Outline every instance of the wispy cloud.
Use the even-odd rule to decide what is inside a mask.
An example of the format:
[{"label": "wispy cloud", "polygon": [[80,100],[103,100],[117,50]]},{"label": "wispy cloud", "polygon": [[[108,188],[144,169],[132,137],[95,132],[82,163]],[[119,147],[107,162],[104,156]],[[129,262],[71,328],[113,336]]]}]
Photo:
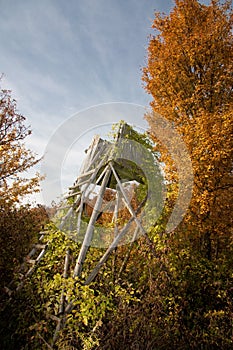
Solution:
[{"label": "wispy cloud", "polygon": [[[144,2],[136,0],[100,0],[96,1],[90,0],[81,1],[45,0],[37,1],[23,0],[19,1],[9,0],[1,3],[0,40],[1,49],[0,64],[0,69],[6,76],[4,86],[13,90],[14,97],[18,100],[18,107],[21,112],[26,115],[34,131],[29,144],[37,153],[41,154],[59,125],[74,113],[94,105],[109,102],[129,102],[147,106],[150,99],[142,88],[140,67],[145,64],[147,37],[150,31],[150,25],[154,10],[169,10],[173,1],[149,0]],[[78,125],[73,126],[78,129],[98,125],[102,117],[96,112],[88,115],[83,113]],[[128,113],[126,109],[120,110],[115,103],[112,112],[109,107],[105,109],[109,123],[114,122],[118,119],[127,119],[132,111]],[[144,123],[141,115],[130,116],[133,121]],[[76,149],[78,161],[81,159],[80,150]],[[61,138],[60,143],[61,147],[65,143]],[[63,139],[69,138],[68,133]],[[76,158],[72,156],[72,162]]]}]

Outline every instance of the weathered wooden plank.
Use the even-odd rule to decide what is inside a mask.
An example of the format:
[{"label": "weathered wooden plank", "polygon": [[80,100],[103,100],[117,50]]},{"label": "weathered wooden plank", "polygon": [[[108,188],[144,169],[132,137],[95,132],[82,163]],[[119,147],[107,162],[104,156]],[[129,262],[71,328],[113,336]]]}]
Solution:
[{"label": "weathered wooden plank", "polygon": [[107,141],[103,140],[98,136],[94,136],[94,137],[92,140],[92,142],[87,152],[87,156],[82,165],[80,171],[81,174],[85,173],[85,172],[90,170],[92,166],[95,168],[95,162],[98,161],[103,153],[104,148],[105,148],[108,143]]},{"label": "weathered wooden plank", "polygon": [[100,174],[98,178],[96,179],[94,183],[90,184],[90,188],[88,192],[85,196],[85,197],[89,197],[89,196],[93,191],[97,184],[100,182],[104,175],[108,166],[109,165],[105,166],[103,170]]}]

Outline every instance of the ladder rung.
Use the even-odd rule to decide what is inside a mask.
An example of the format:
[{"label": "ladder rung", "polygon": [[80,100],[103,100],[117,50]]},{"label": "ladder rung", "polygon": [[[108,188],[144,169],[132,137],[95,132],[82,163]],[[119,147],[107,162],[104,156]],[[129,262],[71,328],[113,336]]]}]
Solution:
[{"label": "ladder rung", "polygon": [[70,190],[75,189],[83,185],[84,184],[88,183],[90,179],[89,178],[87,179],[77,183],[76,185],[69,187]]},{"label": "ladder rung", "polygon": [[67,189],[72,190],[73,190],[79,187],[79,184],[71,186]]},{"label": "ladder rung", "polygon": [[46,246],[46,244],[40,244],[38,243],[34,245],[35,248],[40,249],[44,249]]},{"label": "ladder rung", "polygon": [[71,193],[66,196],[65,195],[65,199],[67,199],[73,197],[73,196],[81,194],[81,192],[79,191],[77,192]]},{"label": "ladder rung", "polygon": [[65,206],[57,208],[57,211],[68,209],[72,206],[70,204],[69,206]]},{"label": "ladder rung", "polygon": [[48,246],[48,244],[46,244],[45,248],[42,250],[36,259],[36,263],[40,262],[40,261],[44,255],[46,251],[46,249]]},{"label": "ladder rung", "polygon": [[31,264],[35,264],[36,262],[37,261],[33,259],[30,259],[26,261]]},{"label": "ladder rung", "polygon": [[83,181],[78,183],[77,186],[81,186],[89,182],[90,179],[89,178]]},{"label": "ladder rung", "polygon": [[95,169],[93,169],[91,170],[79,175],[77,179],[79,179],[86,176],[90,175],[95,172]]},{"label": "ladder rung", "polygon": [[[18,285],[16,289],[14,286],[14,282],[16,281],[12,280],[8,285],[9,286],[4,288],[6,292],[9,296],[15,291],[19,291],[23,286],[25,282],[25,279],[31,275],[34,271],[44,255],[48,246],[49,242],[45,243],[47,244],[34,243],[33,248],[29,253],[24,259],[24,263],[23,264],[22,263],[20,268],[22,272],[17,272],[19,273],[17,275],[19,284]],[[41,231],[40,233],[41,237],[40,236],[39,241],[41,241],[46,233],[45,231]],[[41,250],[38,256],[33,259],[31,257],[39,250]],[[23,272],[23,268],[25,271],[26,267],[27,266],[28,267],[28,271],[27,272]],[[13,289],[12,291],[9,287],[12,286],[13,284]],[[31,267],[26,265],[31,263]]]},{"label": "ladder rung", "polygon": [[[36,267],[36,264],[32,264],[34,265],[29,269],[25,275],[25,278],[29,277],[34,271]],[[23,281],[22,280],[21,285],[23,285]]]},{"label": "ladder rung", "polygon": [[78,180],[88,176],[92,174],[97,170],[95,169],[93,169],[91,170],[79,175],[77,179],[75,184],[74,185],[69,187],[69,189],[74,189],[78,187],[82,184],[87,182],[88,180],[89,182],[89,179],[85,180],[82,182],[78,182]]}]

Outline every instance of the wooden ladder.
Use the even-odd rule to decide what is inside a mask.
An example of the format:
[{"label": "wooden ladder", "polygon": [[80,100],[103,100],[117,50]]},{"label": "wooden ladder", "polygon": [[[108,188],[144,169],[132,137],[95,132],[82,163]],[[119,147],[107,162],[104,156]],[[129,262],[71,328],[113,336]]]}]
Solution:
[{"label": "wooden ladder", "polygon": [[5,290],[7,294],[11,297],[14,293],[20,291],[23,287],[26,282],[27,278],[32,275],[35,270],[45,254],[49,244],[49,242],[43,243],[44,238],[45,238],[48,233],[46,230],[44,231],[39,232],[39,238],[38,243],[34,244],[31,250],[28,255],[24,258],[24,262],[20,265],[19,271],[16,277],[10,282],[8,286],[5,286]]}]

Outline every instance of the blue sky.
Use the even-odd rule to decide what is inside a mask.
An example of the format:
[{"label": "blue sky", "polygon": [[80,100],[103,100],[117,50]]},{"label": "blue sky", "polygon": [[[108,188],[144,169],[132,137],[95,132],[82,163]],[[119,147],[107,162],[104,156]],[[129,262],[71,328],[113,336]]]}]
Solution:
[{"label": "blue sky", "polygon": [[[28,143],[39,155],[43,154],[54,133],[72,116],[80,112],[76,124],[78,136],[80,128],[84,136],[80,142],[71,153],[70,162],[77,163],[73,168],[69,167],[69,161],[63,168],[68,170],[64,177],[64,186],[76,177],[78,167],[82,159],[83,150],[90,141],[91,131],[84,132],[84,129],[90,130],[92,126],[95,133],[99,125],[106,124],[106,118],[99,117],[99,107],[91,107],[109,103],[113,112],[106,111],[103,107],[103,112],[109,112],[108,123],[115,122],[119,113],[119,119],[125,119],[145,128],[147,124],[143,120],[143,110],[130,117],[130,110],[126,112],[126,106],[137,105],[148,107],[150,98],[143,89],[141,79],[141,69],[146,63],[146,50],[151,24],[155,11],[163,11],[168,13],[173,3],[169,0],[75,0],[66,1],[62,0],[20,0],[0,0],[1,9],[0,34],[1,53],[0,60],[0,72],[4,73],[3,86],[12,90],[13,96],[17,99],[19,111],[25,115],[32,128],[33,133]],[[90,108],[90,115],[83,111]],[[66,145],[70,135],[66,134]],[[69,144],[73,144],[75,140],[71,139]],[[56,176],[61,176],[62,170]],[[131,111],[135,113],[134,106]]]}]

